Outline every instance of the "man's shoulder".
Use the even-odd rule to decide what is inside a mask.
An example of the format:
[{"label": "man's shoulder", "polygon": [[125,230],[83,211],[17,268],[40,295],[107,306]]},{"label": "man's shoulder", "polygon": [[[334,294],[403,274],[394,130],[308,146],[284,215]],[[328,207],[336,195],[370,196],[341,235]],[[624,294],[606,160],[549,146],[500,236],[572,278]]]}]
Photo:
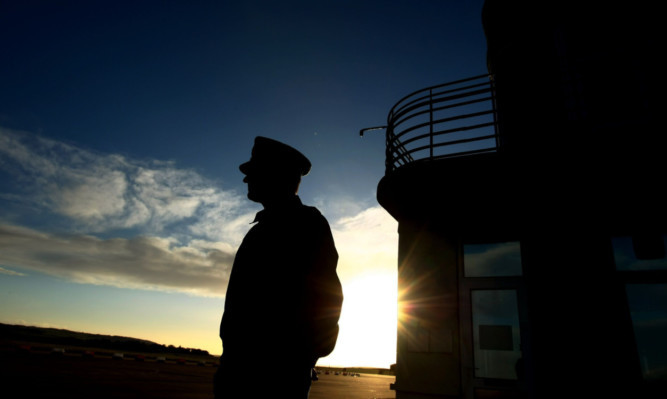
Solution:
[{"label": "man's shoulder", "polygon": [[299,208],[300,212],[313,216],[322,216],[322,215],[318,208],[314,207],[315,206],[304,205],[302,204]]},{"label": "man's shoulder", "polygon": [[319,209],[313,206],[306,205],[302,205],[299,210],[299,219],[301,219],[303,223],[307,223],[319,225],[328,227],[328,222],[324,215],[320,211]]}]

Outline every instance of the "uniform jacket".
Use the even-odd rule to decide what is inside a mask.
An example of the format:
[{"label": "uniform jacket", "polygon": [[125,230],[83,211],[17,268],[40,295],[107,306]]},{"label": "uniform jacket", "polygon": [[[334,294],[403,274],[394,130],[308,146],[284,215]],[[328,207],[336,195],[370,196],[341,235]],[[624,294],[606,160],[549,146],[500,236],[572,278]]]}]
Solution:
[{"label": "uniform jacket", "polygon": [[226,295],[225,306],[220,328],[224,356],[249,358],[270,356],[302,364],[314,365],[318,358],[328,355],[334,348],[338,332],[338,324],[343,298],[341,285],[336,272],[338,256],[328,222],[316,208],[303,205],[297,195],[292,200],[277,209],[263,210],[257,214],[254,225],[246,235],[236,255]]}]

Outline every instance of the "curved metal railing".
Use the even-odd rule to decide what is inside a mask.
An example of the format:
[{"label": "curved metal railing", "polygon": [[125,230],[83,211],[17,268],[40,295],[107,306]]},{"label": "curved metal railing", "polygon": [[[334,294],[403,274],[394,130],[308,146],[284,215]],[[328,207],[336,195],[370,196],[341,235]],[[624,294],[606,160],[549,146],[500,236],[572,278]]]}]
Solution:
[{"label": "curved metal railing", "polygon": [[412,93],[399,100],[389,112],[387,126],[362,129],[360,134],[373,129],[386,128],[386,173],[390,173],[400,167],[413,162],[463,156],[487,152],[496,152],[499,146],[496,119],[493,77],[487,74],[430,87]]}]

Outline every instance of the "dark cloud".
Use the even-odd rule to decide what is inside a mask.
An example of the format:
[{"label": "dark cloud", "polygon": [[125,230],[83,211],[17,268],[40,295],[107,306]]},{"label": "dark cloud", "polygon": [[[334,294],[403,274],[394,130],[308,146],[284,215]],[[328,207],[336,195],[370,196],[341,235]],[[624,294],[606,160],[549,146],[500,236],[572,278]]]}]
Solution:
[{"label": "dark cloud", "polygon": [[203,295],[223,295],[228,281],[234,254],[223,245],[211,242],[195,241],[186,246],[179,245],[174,240],[152,237],[144,237],[101,239],[87,235],[62,235],[48,234],[19,226],[1,225],[0,230],[0,263],[6,268],[36,271],[82,283],[111,285],[122,287],[183,291]]}]

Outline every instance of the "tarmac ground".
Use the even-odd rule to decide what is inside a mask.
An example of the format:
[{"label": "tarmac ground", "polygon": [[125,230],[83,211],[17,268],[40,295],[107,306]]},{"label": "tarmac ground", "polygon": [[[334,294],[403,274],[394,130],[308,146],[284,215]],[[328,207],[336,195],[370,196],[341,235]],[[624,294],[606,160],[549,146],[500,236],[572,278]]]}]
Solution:
[{"label": "tarmac ground", "polygon": [[[1,351],[0,356],[0,382],[3,387],[3,398],[30,398],[107,399],[127,399],[132,398],[153,399],[212,399],[212,381],[216,368],[215,364],[184,361],[116,357],[111,354],[104,356],[89,356],[84,353],[74,354],[52,352],[38,353],[22,351]],[[388,387],[396,379],[392,376],[369,374],[341,375],[320,373],[319,380],[313,382],[309,399],[376,399],[395,398],[395,392]],[[247,398],[254,398],[250,391]],[[276,397],[280,397],[280,392],[276,392]]]}]

